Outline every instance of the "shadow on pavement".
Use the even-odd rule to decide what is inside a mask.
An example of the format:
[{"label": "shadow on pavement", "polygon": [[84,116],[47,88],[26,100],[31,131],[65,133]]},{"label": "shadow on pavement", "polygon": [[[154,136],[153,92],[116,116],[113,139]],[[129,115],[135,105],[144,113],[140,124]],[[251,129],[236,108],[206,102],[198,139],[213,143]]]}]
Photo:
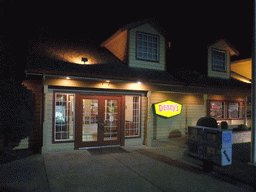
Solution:
[{"label": "shadow on pavement", "polygon": [[[245,183],[251,185],[255,183],[256,181],[256,167],[252,165],[249,164],[250,160],[250,153],[251,143],[238,143],[232,145],[232,164],[227,166],[222,166],[214,165],[213,168],[213,172],[208,174],[217,178],[221,178],[221,180],[230,180],[231,183],[233,181],[232,180]],[[192,163],[201,166],[203,165],[203,161],[194,157],[189,155],[187,150],[186,150],[183,156],[183,160],[187,161],[188,163]],[[215,172],[216,174],[212,173]]]}]

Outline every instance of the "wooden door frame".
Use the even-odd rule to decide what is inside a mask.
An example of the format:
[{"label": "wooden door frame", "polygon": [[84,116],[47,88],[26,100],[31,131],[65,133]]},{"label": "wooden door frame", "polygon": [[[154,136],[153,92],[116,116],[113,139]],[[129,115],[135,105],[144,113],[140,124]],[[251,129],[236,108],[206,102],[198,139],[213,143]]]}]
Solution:
[{"label": "wooden door frame", "polygon": [[[76,96],[75,108],[76,112],[75,117],[75,132],[74,149],[79,149],[81,146],[82,134],[80,134],[82,130],[81,131],[82,125],[82,110],[81,105],[82,105],[81,101],[83,96],[85,96],[89,98],[102,97],[102,98],[111,97],[119,97],[120,99],[120,111],[119,109],[120,117],[120,121],[119,125],[120,125],[119,137],[120,141],[119,142],[121,146],[124,146],[124,135],[125,117],[125,95],[121,95],[103,94],[87,94],[77,93]],[[89,147],[98,146],[99,146],[92,143],[92,146]],[[100,146],[104,146],[105,145],[100,145]],[[99,133],[98,136],[96,137],[99,137]]]}]

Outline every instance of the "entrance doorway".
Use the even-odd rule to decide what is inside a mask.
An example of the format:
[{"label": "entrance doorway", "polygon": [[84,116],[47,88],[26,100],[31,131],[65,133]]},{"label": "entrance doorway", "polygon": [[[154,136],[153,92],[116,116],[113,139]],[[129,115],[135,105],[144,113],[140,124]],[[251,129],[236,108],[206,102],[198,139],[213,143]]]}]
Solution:
[{"label": "entrance doorway", "polygon": [[121,134],[123,131],[121,123],[122,115],[122,96],[109,96],[79,95],[78,93],[76,103],[76,120],[75,143],[75,149],[86,147],[104,146],[111,145],[121,145],[122,143],[123,135]]}]

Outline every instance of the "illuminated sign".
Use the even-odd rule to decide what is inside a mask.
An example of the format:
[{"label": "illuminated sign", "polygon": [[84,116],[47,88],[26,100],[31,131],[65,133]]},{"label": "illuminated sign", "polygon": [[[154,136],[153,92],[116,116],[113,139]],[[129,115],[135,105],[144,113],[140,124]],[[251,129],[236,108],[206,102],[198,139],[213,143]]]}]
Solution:
[{"label": "illuminated sign", "polygon": [[159,103],[153,104],[155,113],[160,116],[167,117],[167,118],[175,116],[180,114],[182,109],[182,105],[178,103],[168,100],[169,101],[164,101]]}]

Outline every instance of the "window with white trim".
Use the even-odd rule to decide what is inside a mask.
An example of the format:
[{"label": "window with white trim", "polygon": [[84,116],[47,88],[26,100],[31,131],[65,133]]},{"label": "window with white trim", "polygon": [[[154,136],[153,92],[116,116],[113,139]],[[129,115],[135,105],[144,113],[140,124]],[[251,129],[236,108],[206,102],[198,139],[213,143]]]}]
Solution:
[{"label": "window with white trim", "polygon": [[214,50],[212,52],[212,70],[217,71],[226,72],[227,68],[226,67],[226,53],[224,51],[220,51]]},{"label": "window with white trim", "polygon": [[140,129],[140,96],[125,96],[125,137],[140,137],[141,132]]},{"label": "window with white trim", "polygon": [[137,59],[140,59],[152,61],[159,61],[158,54],[159,56],[159,37],[155,35],[143,33],[141,32],[137,32]]},{"label": "window with white trim", "polygon": [[62,141],[70,141],[74,140],[75,122],[75,94],[69,93],[57,93],[57,92],[53,95],[55,95],[54,104],[54,126],[53,130],[54,134],[53,136],[55,142]]}]

